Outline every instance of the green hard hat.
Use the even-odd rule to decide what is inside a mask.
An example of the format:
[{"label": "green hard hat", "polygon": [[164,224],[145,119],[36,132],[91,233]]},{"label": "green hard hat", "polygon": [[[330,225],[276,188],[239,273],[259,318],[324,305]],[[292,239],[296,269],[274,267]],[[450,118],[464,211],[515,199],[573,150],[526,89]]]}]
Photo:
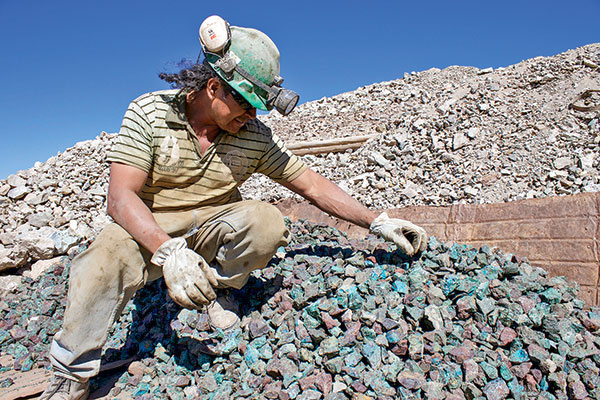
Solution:
[{"label": "green hard hat", "polygon": [[[262,32],[255,29],[231,26],[231,39],[230,46],[226,53],[237,61],[239,66],[244,70],[267,86],[271,86],[278,83],[280,69],[279,62],[280,55],[276,46],[270,38]],[[255,108],[266,111],[273,107],[267,107],[269,93],[256,85],[240,74],[237,70],[227,73],[219,67],[221,58],[217,54],[205,53],[206,59],[217,74],[244,97]]]}]

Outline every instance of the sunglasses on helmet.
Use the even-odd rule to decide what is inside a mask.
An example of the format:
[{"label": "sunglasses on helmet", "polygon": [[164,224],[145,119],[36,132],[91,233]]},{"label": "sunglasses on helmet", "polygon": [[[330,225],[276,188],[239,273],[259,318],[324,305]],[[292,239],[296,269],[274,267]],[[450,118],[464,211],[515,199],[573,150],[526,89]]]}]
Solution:
[{"label": "sunglasses on helmet", "polygon": [[246,110],[250,110],[254,108],[243,96],[228,84],[222,79],[220,79],[220,81],[225,91],[231,95],[236,102],[242,109]]}]

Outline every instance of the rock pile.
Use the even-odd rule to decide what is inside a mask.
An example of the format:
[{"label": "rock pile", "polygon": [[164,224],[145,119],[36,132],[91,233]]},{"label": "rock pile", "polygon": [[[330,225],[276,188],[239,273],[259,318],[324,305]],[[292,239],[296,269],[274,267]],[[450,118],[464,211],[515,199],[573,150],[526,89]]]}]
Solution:
[{"label": "rock pile", "polygon": [[[505,68],[482,70],[471,67],[451,67],[410,74],[401,79],[375,84],[336,96],[301,105],[290,116],[283,118],[274,113],[261,117],[287,143],[378,132],[380,136],[354,152],[304,157],[311,167],[336,182],[369,207],[386,208],[414,205],[446,205],[461,202],[489,203],[600,190],[600,113],[569,110],[569,103],[586,88],[600,88],[600,44],[592,44],[551,57],[539,57]],[[0,182],[0,271],[19,267],[66,254],[68,249],[95,235],[109,220],[105,213],[108,168],[104,156],[116,135],[103,133],[98,138],[80,143],[60,154]],[[242,189],[244,196],[273,202],[293,194],[265,177],[257,176],[245,183]]]},{"label": "rock pile", "polygon": [[[289,142],[381,132],[379,137],[353,153],[307,158],[312,167],[338,183],[368,206],[383,208],[411,205],[447,205],[459,202],[489,203],[600,190],[600,111],[584,112],[569,109],[570,103],[585,89],[600,89],[600,44],[593,44],[552,57],[537,57],[505,68],[481,70],[473,67],[451,67],[410,74],[401,79],[363,87],[351,92],[305,104],[285,119],[273,113],[264,118],[275,132]],[[290,193],[259,177],[248,193],[259,193],[263,199],[288,197]],[[594,104],[600,105],[600,99],[595,98]]]},{"label": "rock pile", "polygon": [[[104,351],[105,361],[138,357],[119,377],[109,396],[140,399],[362,399],[430,398],[441,399],[517,399],[600,399],[600,308],[584,311],[582,301],[577,299],[577,286],[561,278],[548,278],[546,272],[511,254],[430,240],[428,248],[419,260],[408,260],[391,245],[373,237],[353,242],[332,228],[302,223],[290,224],[293,242],[280,250],[265,270],[255,272],[247,286],[233,294],[240,301],[244,315],[239,329],[211,331],[205,314],[182,309],[169,300],[162,279],[139,292],[114,328]],[[26,277],[26,285],[0,302],[0,354],[14,358],[4,368],[21,370],[48,365],[43,356],[63,310],[65,281],[69,265],[67,260],[36,280]],[[93,387],[101,386],[103,378],[93,380]]]},{"label": "rock pile", "polygon": [[108,187],[108,167],[105,162],[107,151],[114,141],[115,135],[102,133],[97,139],[81,142],[43,163],[37,163],[32,169],[21,171],[0,182],[0,271],[20,267],[26,264],[68,254],[68,250],[88,239],[94,237],[108,222],[109,218],[106,214],[106,194]]}]

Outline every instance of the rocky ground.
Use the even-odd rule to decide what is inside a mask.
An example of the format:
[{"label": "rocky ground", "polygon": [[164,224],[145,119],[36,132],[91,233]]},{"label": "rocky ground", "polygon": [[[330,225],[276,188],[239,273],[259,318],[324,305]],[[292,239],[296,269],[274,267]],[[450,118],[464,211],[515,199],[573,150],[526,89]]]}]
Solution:
[{"label": "rocky ground", "polygon": [[[232,294],[241,302],[243,318],[240,327],[225,331],[211,329],[204,313],[182,309],[170,300],[161,279],[137,293],[111,331],[104,352],[103,361],[132,360],[127,367],[111,375],[107,373],[92,381],[92,389],[96,394],[108,385],[107,399],[281,399],[315,400],[424,399],[600,399],[600,307],[587,311],[577,296],[577,286],[563,278],[549,278],[544,270],[530,266],[524,259],[484,247],[478,250],[464,245],[438,243],[434,238],[418,260],[409,260],[392,245],[372,236],[353,242],[332,228],[304,223],[289,224],[294,241],[280,250],[265,270],[255,272],[246,287]],[[16,294],[0,300],[0,370],[26,370],[48,366],[46,354],[52,335],[58,331],[64,307],[65,282],[71,262],[66,257],[38,279],[27,278]],[[13,383],[8,379],[0,382],[0,392]]]},{"label": "rocky ground", "polygon": [[[297,254],[301,239],[281,253],[267,274],[257,274],[255,284],[259,286],[279,275],[283,280],[280,292],[266,289],[264,308],[256,304],[249,325],[235,332],[235,345],[228,352],[203,359],[195,346],[181,339],[192,331],[202,333],[202,316],[194,315],[192,324],[169,302],[156,315],[130,305],[106,350],[116,359],[134,350],[117,332],[131,330],[131,313],[141,313],[142,321],[169,319],[172,330],[166,333],[155,327],[154,336],[136,341],[140,359],[137,370],[123,375],[118,386],[121,396],[152,398],[151,392],[178,399],[223,388],[225,399],[235,389],[248,399],[259,390],[273,398],[348,398],[352,392],[360,399],[444,394],[445,398],[502,398],[553,390],[556,398],[598,398],[597,383],[586,371],[598,374],[598,311],[583,312],[574,287],[501,254],[436,244],[435,238],[421,261],[404,265],[373,253],[375,244],[346,243],[337,232],[321,233],[318,227],[292,227],[300,238],[314,244],[332,237],[343,247],[336,257],[323,249],[311,250],[322,270],[314,271],[315,287],[305,288],[300,271],[310,264]],[[462,67],[428,70],[302,105],[285,119],[275,114],[260,117],[288,143],[376,133],[380,134],[358,150],[328,155],[303,157],[310,166],[339,184],[369,207],[383,208],[428,204],[489,203],[600,190],[600,111],[579,111],[568,107],[584,89],[600,89],[600,44],[593,44],[551,57],[539,57],[497,70]],[[64,306],[65,276],[70,261],[110,220],[105,214],[108,168],[104,159],[116,135],[103,133],[97,139],[81,142],[52,158],[0,181],[0,313],[0,356],[13,356],[13,362],[0,368],[21,370],[48,365],[43,356]],[[263,177],[254,177],[243,185],[243,196],[274,202],[292,194]],[[492,288],[480,295],[466,290],[444,289],[451,279],[486,279]],[[357,266],[350,260],[356,253],[369,260],[367,276],[336,272],[331,262]],[[332,299],[357,292],[366,303],[354,308],[344,303],[331,306]],[[500,270],[515,262],[522,268],[517,272],[486,271],[483,257],[495,258]],[[378,287],[402,294],[399,303],[377,302]],[[283,376],[270,362],[269,349],[293,371]],[[401,286],[423,270],[424,286]],[[483,297],[491,293],[498,313],[492,318]],[[287,311],[268,302],[276,297],[292,303]],[[159,284],[141,296],[165,298]],[[282,341],[281,325],[295,332],[290,342]],[[190,359],[181,361],[175,354],[184,342]],[[250,377],[251,387],[234,386],[240,376]],[[309,322],[308,336],[290,321]],[[148,342],[160,337],[165,340],[162,352]],[[434,274],[428,261],[443,264],[442,274]],[[592,96],[578,105],[600,105],[600,98]],[[260,322],[268,321],[265,333],[252,332]],[[531,321],[531,309],[550,317]],[[351,344],[343,340],[354,329],[360,330]],[[472,267],[461,270],[457,263],[464,257]],[[449,325],[469,327],[469,332],[454,332]],[[224,339],[220,332],[201,339]],[[261,354],[256,358],[247,354],[252,347]],[[392,328],[388,319],[406,322]],[[380,354],[379,363],[371,363],[373,354]],[[495,339],[482,347],[482,339],[491,337]],[[32,310],[41,310],[44,316],[31,315]],[[371,273],[378,285],[369,284]],[[440,338],[431,332],[444,331]],[[345,362],[330,361],[342,357]]]}]

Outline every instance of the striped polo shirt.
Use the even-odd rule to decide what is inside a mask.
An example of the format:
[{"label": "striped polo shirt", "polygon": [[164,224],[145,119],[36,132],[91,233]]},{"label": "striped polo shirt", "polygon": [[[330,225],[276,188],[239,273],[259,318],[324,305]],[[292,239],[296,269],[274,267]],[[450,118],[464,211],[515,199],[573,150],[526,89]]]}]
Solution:
[{"label": "striped polo shirt", "polygon": [[209,205],[219,205],[241,200],[241,196],[237,188],[255,172],[262,173],[279,182],[289,182],[301,175],[307,168],[301,159],[290,152],[279,138],[265,125],[257,119],[251,120],[237,133],[232,134],[222,130],[203,155],[196,135],[185,116],[185,95],[177,90],[164,90],[145,94],[134,100],[127,109],[118,137],[107,158],[108,162],[117,162],[136,167],[148,173],[147,181],[140,194],[143,201],[154,212],[186,210]]}]

